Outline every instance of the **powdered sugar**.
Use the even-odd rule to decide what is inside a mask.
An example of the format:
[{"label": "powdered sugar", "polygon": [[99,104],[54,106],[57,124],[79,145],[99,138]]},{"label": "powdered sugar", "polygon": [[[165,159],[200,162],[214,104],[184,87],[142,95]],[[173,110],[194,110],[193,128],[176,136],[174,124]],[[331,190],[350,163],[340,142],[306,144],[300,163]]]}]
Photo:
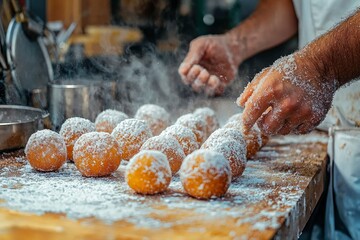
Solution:
[{"label": "powdered sugar", "polygon": [[[187,156],[184,160],[180,170],[180,178],[182,179],[195,177],[195,175],[199,174],[199,168],[201,173],[205,173],[209,171],[210,172],[217,176],[221,176],[225,174],[229,176],[228,179],[229,184],[231,180],[231,171],[229,163],[222,154],[214,151],[204,149],[200,149],[195,151],[191,154]],[[197,169],[192,167],[194,159],[198,158],[200,156],[204,159],[199,165]]]},{"label": "powdered sugar", "polygon": [[66,157],[66,146],[64,141],[62,137],[57,133],[53,131],[46,129],[44,129],[36,132],[30,136],[25,148],[25,152],[27,155],[29,148],[34,148],[38,149],[38,147],[42,147],[41,148],[44,152],[44,154],[48,154],[46,151],[50,150],[45,147],[48,145],[54,145],[61,155],[65,155]]},{"label": "powdered sugar", "polygon": [[167,128],[163,131],[161,135],[170,135],[176,138],[179,143],[181,146],[185,154],[186,155],[190,154],[190,153],[199,148],[199,146],[196,140],[196,137],[194,133],[188,128],[184,126],[175,124]]},{"label": "powdered sugar", "polygon": [[193,131],[196,136],[196,138],[199,143],[203,143],[205,141],[206,137],[206,123],[203,119],[196,115],[189,113],[190,114],[186,114],[178,118],[175,124],[176,125],[182,125],[189,128]]},{"label": "powdered sugar", "polygon": [[136,119],[127,119],[118,124],[117,126],[113,131],[111,135],[116,139],[124,154],[125,147],[130,154],[137,153],[140,148],[144,142],[152,136],[151,130],[145,121],[140,120]]},{"label": "powdered sugar", "polygon": [[231,138],[235,140],[241,144],[245,144],[244,141],[244,139],[242,133],[238,130],[230,128],[221,128],[213,132],[205,142],[204,144],[207,142],[213,141],[213,139],[222,138],[222,137]]},{"label": "powdered sugar", "polygon": [[[298,171],[288,171],[281,166],[288,166],[285,161],[294,164],[309,157],[311,165],[319,166],[313,171],[318,172],[323,161],[318,154],[322,152],[318,148],[319,144],[314,145],[310,144],[327,138],[325,133],[319,137],[313,134],[306,139],[306,144],[295,145],[296,142],[302,142],[303,138],[297,136],[281,137],[281,147],[274,147],[274,140],[261,151],[264,157],[248,162],[244,175],[232,182],[225,196],[216,200],[200,201],[187,196],[182,188],[179,176],[174,176],[168,190],[164,194],[153,196],[144,196],[133,194],[125,182],[124,173],[127,162],[123,162],[118,170],[111,177],[101,178],[83,178],[72,163],[68,163],[56,173],[39,173],[33,170],[24,158],[15,158],[10,165],[1,165],[7,160],[0,159],[0,199],[0,206],[16,211],[29,213],[42,214],[49,212],[62,213],[67,217],[73,219],[79,219],[93,217],[110,224],[114,222],[123,221],[124,225],[142,229],[146,228],[150,231],[167,231],[170,235],[173,229],[188,231],[204,231],[226,237],[221,230],[225,229],[226,235],[231,231],[250,239],[255,230],[261,230],[267,236],[276,232],[285,220],[295,228],[301,228],[312,210],[316,202],[313,202],[313,207],[309,207],[309,199],[313,199],[313,193],[308,191],[314,175],[303,174]],[[306,197],[306,208],[296,207],[299,203],[303,203]],[[314,154],[304,154],[305,150],[315,150]],[[293,233],[286,231],[288,238],[293,238]],[[324,182],[315,182],[315,187],[319,187]],[[322,179],[322,175],[316,174],[315,178]],[[300,149],[301,153],[290,149]],[[227,225],[217,225],[222,222]]]},{"label": "powdered sugar", "polygon": [[59,132],[60,135],[63,136],[67,146],[70,145],[74,145],[77,138],[74,138],[74,135],[79,136],[80,136],[85,133],[96,131],[95,124],[90,121],[87,119],[82,118],[78,117],[74,117],[68,119],[63,123]]},{"label": "powdered sugar", "polygon": [[203,108],[198,108],[194,111],[194,115],[198,116],[203,119],[206,123],[207,133],[208,136],[217,129],[219,128],[219,122],[216,115],[215,111],[208,107],[201,107]]},{"label": "powdered sugar", "polygon": [[129,118],[125,113],[115,110],[111,109],[107,109],[99,114],[96,118],[95,123],[97,130],[98,131],[102,131],[106,130],[102,124],[106,124],[110,126],[109,127],[113,129],[122,121]]},{"label": "powdered sugar", "polygon": [[218,138],[214,139],[201,147],[203,149],[209,149],[216,152],[223,154],[223,155],[229,162],[231,168],[232,178],[234,179],[238,177],[242,174],[245,169],[246,163],[246,146],[244,141],[241,145],[241,143],[234,140],[234,139],[222,137],[223,138]]},{"label": "powdered sugar", "polygon": [[151,104],[145,104],[138,109],[134,117],[137,119],[144,120],[148,123],[149,126],[152,131],[153,135],[159,135],[170,123],[170,116],[168,112],[163,108],[157,105]]},{"label": "powdered sugar", "polygon": [[79,170],[83,175],[88,176],[99,176],[108,175],[117,169],[121,161],[121,150],[119,146],[113,137],[109,133],[99,132],[90,132],[82,135],[75,143],[73,151],[73,155],[74,161]]},{"label": "powdered sugar", "polygon": [[170,135],[162,135],[158,136],[155,136],[151,138],[148,139],[142,146],[140,150],[156,150],[160,151],[166,155],[170,165],[173,174],[175,174],[179,169],[184,158],[185,158],[185,154],[176,138]]},{"label": "powdered sugar", "polygon": [[[169,185],[171,177],[171,170],[166,155],[158,151],[148,150],[143,150],[137,154],[132,158],[130,160],[126,168],[126,175],[127,181],[131,186],[129,175],[134,174],[140,169],[142,168],[141,175],[136,175],[137,181],[141,181],[144,186],[151,190],[152,194],[157,193],[157,188],[162,191],[164,187],[163,186],[167,187]],[[151,157],[151,162],[150,167],[146,161]],[[147,158],[144,162],[142,158]]]}]

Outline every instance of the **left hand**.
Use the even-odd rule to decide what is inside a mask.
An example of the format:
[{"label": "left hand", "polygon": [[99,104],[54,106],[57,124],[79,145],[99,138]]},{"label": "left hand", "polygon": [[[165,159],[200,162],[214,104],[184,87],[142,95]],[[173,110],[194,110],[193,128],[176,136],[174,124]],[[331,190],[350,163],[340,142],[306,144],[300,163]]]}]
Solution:
[{"label": "left hand", "polygon": [[285,135],[291,133],[300,134],[304,134],[309,132],[323,120],[331,105],[332,98],[336,88],[335,81],[328,81],[322,78],[318,66],[309,59],[299,54],[293,54],[278,60],[270,67],[264,70],[254,78],[237,100],[238,105],[244,107],[243,118],[243,122],[245,130],[249,129],[257,122],[262,132],[266,135],[274,135],[278,134]]}]

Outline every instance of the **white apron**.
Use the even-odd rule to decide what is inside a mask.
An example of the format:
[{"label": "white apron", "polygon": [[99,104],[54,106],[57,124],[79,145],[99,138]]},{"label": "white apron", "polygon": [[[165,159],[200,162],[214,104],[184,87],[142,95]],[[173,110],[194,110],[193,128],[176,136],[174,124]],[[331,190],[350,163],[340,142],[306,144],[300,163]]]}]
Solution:
[{"label": "white apron", "polygon": [[[336,124],[342,126],[338,130],[330,129],[330,141],[328,147],[328,151],[330,158],[330,182],[327,200],[325,226],[325,239],[360,239],[360,129],[350,128],[349,130],[345,130],[348,126],[342,121],[338,111],[334,107],[338,107],[346,119],[360,121],[360,79],[345,87],[343,87],[336,92],[333,102],[333,106],[320,128],[326,130],[332,125]],[[360,4],[360,0],[293,0],[295,10],[299,20],[299,47],[302,47],[330,29],[336,24],[356,11]]]}]

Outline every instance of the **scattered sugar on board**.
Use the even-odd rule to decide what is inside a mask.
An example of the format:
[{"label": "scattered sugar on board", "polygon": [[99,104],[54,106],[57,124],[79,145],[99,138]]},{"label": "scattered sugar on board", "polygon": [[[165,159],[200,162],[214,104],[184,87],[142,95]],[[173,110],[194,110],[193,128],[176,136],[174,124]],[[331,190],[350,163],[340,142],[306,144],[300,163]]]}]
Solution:
[{"label": "scattered sugar on board", "polygon": [[[4,200],[0,205],[14,210],[40,214],[47,212],[64,213],[70,218],[76,219],[88,217],[95,217],[109,224],[115,221],[126,221],[140,227],[152,227],[165,228],[187,223],[183,221],[193,221],[212,218],[216,220],[230,217],[235,218],[238,224],[249,223],[253,229],[261,230],[280,226],[278,219],[287,216],[301,198],[302,190],[310,180],[308,177],[282,171],[268,171],[268,166],[259,160],[249,162],[244,174],[238,179],[232,183],[227,193],[223,198],[206,201],[197,200],[187,196],[183,190],[178,175],[174,176],[168,190],[165,194],[153,196],[145,196],[134,194],[126,184],[124,178],[124,172],[127,163],[123,162],[118,170],[112,176],[104,178],[83,178],[72,163],[66,163],[58,172],[48,173],[40,173],[32,169],[27,163],[22,167],[13,167],[9,166],[0,168],[0,199]],[[182,219],[166,221],[156,218],[155,215],[164,215],[169,208],[178,211],[188,211],[194,214]],[[266,204],[266,211],[262,211],[256,206]],[[20,164],[27,162],[22,157],[15,160]],[[288,179],[295,179],[297,184],[290,184]],[[161,210],[155,206],[164,206]],[[278,211],[281,206],[282,211]]]}]

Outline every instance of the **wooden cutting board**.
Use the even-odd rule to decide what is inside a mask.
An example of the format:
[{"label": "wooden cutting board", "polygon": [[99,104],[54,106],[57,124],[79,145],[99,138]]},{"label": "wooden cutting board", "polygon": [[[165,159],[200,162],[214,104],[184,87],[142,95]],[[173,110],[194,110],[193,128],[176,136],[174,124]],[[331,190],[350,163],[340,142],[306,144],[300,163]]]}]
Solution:
[{"label": "wooden cutting board", "polygon": [[183,191],[178,177],[174,177],[169,190],[165,194],[154,196],[143,196],[135,194],[127,187],[124,178],[124,168],[126,164],[122,164],[118,171],[110,178],[82,178],[72,163],[68,163],[57,173],[39,173],[30,168],[21,151],[3,154],[0,158],[0,239],[206,239],[271,239],[276,236],[285,239],[296,239],[304,227],[323,192],[327,158],[326,153],[327,135],[314,133],[307,136],[291,136],[272,139],[257,155],[253,160],[248,161],[246,170],[241,178],[233,182],[225,197],[208,201],[200,201],[187,196]]}]

